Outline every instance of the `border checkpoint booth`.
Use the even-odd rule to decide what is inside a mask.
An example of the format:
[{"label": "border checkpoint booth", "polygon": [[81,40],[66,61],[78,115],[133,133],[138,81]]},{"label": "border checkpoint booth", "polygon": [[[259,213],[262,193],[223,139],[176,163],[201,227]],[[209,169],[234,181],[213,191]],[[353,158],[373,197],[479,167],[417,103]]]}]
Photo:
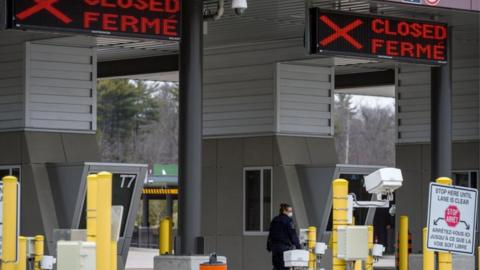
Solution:
[{"label": "border checkpoint booth", "polygon": [[[439,175],[478,170],[480,166],[479,153],[479,20],[479,6],[473,1],[440,1],[436,7],[420,0],[417,4],[404,1],[250,1],[244,16],[240,18],[227,11],[222,19],[208,23],[205,31],[203,111],[203,208],[202,233],[207,251],[214,251],[227,256],[230,269],[268,269],[271,264],[269,255],[265,248],[269,220],[276,214],[276,207],[284,201],[295,207],[294,217],[298,229],[313,225],[322,228],[323,211],[329,207],[320,201],[327,201],[330,184],[339,165],[334,138],[333,97],[336,92],[393,97],[396,102],[396,167],[401,169],[405,179],[404,186],[396,192],[397,216],[408,215],[413,239],[413,252],[420,253],[422,229],[426,224],[427,209],[426,198],[429,182]],[[439,72],[430,64],[398,61],[382,56],[375,58],[352,57],[349,53],[311,55],[306,51],[304,42],[309,38],[309,24],[304,22],[311,7],[324,10],[349,12],[352,17],[358,16],[389,17],[447,23],[452,31],[452,93],[445,92],[432,79],[432,73]],[[208,1],[210,10],[215,10],[216,1]],[[305,190],[305,185],[313,181],[314,189]],[[349,25],[346,21],[336,22],[340,28]],[[320,230],[317,239],[323,239],[325,231]],[[312,192],[318,201],[311,202]]]},{"label": "border checkpoint booth", "polygon": [[[50,25],[45,28],[15,26],[27,31],[7,30],[0,32],[0,79],[6,112],[0,123],[0,146],[12,155],[0,157],[0,162],[11,170],[21,167],[22,192],[30,209],[22,214],[22,220],[28,222],[22,228],[22,234],[45,233],[48,240],[58,221],[47,164],[80,163],[99,160],[95,139],[95,82],[97,78],[124,76],[155,79],[183,67],[180,76],[184,108],[180,120],[183,125],[180,154],[188,159],[180,159],[180,186],[185,178],[190,179],[188,191],[197,191],[184,196],[184,220],[188,217],[196,227],[183,228],[182,236],[188,232],[188,248],[192,250],[191,239],[201,235],[203,252],[216,251],[229,258],[229,268],[236,270],[269,267],[269,256],[264,249],[266,213],[281,201],[291,202],[297,209],[295,220],[300,228],[311,224],[312,215],[306,210],[307,195],[302,193],[302,168],[335,168],[338,163],[334,148],[333,94],[339,90],[378,94],[385,85],[393,86],[397,105],[397,166],[403,170],[406,180],[405,185],[397,194],[397,213],[411,216],[413,239],[420,239],[427,208],[422,198],[433,175],[450,174],[450,163],[456,173],[468,171],[469,180],[479,167],[479,107],[478,2],[474,0],[442,0],[436,7],[421,3],[406,3],[400,0],[371,1],[365,0],[249,1],[249,8],[243,17],[236,17],[231,10],[226,10],[221,20],[205,22],[197,10],[215,11],[218,5],[217,0],[193,1],[185,0],[182,20],[188,41],[179,48],[176,40],[150,40],[142,35],[117,36],[98,28],[89,35]],[[453,28],[453,103],[448,94],[431,85],[431,66],[392,61],[380,58],[366,59],[313,55],[306,53],[304,41],[308,11],[311,7],[334,10],[445,22]],[[272,179],[270,205],[263,203],[261,214],[247,216],[245,184],[246,175],[257,175],[259,169],[268,180],[269,171]],[[179,49],[188,53],[178,62]],[[191,89],[199,90],[200,96],[191,96]],[[420,250],[420,242],[414,241],[414,250]],[[2,14],[12,12],[1,6]],[[103,18],[92,15],[92,21]],[[447,106],[432,106],[441,102]],[[449,123],[454,123],[450,133]]]}]

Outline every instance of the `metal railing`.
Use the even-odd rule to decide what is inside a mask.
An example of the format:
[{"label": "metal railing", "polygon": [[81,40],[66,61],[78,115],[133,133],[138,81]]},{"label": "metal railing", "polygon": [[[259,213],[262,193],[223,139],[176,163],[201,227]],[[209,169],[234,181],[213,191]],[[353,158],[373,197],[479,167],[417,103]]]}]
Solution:
[{"label": "metal railing", "polygon": [[132,237],[131,246],[131,247],[144,248],[151,248],[158,249],[159,247],[159,228],[158,226],[148,227],[136,226],[134,229]]}]

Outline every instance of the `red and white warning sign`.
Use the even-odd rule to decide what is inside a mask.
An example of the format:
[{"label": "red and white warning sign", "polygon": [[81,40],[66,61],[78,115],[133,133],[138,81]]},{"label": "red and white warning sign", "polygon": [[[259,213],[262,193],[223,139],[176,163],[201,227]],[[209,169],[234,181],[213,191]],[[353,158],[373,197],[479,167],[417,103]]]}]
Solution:
[{"label": "red and white warning sign", "polygon": [[460,210],[454,205],[450,205],[445,211],[445,221],[449,227],[455,228],[458,224],[460,221]]},{"label": "red and white warning sign", "polygon": [[435,6],[439,4],[440,2],[440,0],[425,0],[425,3],[429,5]]},{"label": "red and white warning sign", "polygon": [[464,254],[474,254],[475,248],[475,234],[478,191],[474,189],[455,186],[447,186],[433,183],[430,185],[428,223],[428,240],[427,247],[432,250]]}]

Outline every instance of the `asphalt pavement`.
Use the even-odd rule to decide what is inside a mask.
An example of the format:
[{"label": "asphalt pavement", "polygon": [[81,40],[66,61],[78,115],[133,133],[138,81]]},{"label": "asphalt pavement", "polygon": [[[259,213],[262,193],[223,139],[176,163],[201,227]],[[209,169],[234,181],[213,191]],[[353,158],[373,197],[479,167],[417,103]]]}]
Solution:
[{"label": "asphalt pavement", "polygon": [[[128,270],[153,270],[154,258],[158,254],[158,250],[154,249],[130,248],[130,250],[127,261],[126,268]],[[388,270],[395,269],[395,256],[386,256],[374,263],[374,269],[379,270]]]}]

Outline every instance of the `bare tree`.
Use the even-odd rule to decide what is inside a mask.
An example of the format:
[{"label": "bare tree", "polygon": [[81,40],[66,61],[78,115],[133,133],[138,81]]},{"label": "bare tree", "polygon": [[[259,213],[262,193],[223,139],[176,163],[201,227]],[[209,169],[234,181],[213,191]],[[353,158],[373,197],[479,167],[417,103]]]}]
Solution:
[{"label": "bare tree", "polygon": [[142,127],[140,131],[139,144],[135,152],[136,161],[143,162],[147,161],[150,164],[156,163],[173,164],[177,163],[178,159],[178,130],[179,126],[178,119],[178,83],[155,83],[151,86],[157,88],[156,97],[159,107],[159,115],[157,121],[148,125]]},{"label": "bare tree", "polygon": [[341,163],[359,164],[366,165],[377,165],[394,166],[395,162],[395,117],[394,108],[380,105],[374,106],[353,106],[351,96],[345,95],[339,95],[336,99],[336,104],[335,125],[337,125],[335,137],[338,156]]}]

